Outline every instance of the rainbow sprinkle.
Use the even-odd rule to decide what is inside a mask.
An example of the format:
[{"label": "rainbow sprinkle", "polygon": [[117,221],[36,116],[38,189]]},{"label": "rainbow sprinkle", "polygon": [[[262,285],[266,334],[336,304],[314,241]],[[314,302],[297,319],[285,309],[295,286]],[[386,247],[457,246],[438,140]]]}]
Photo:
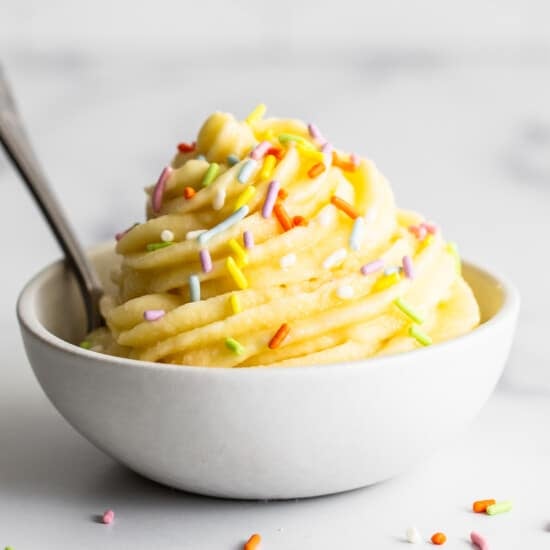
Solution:
[{"label": "rainbow sprinkle", "polygon": [[208,249],[205,248],[200,250],[199,255],[201,266],[204,273],[208,273],[212,271],[213,267],[212,261],[210,253]]},{"label": "rainbow sprinkle", "polygon": [[269,178],[273,172],[277,160],[275,156],[269,153],[265,158],[259,175],[259,179],[263,181]]},{"label": "rainbow sprinkle", "polygon": [[237,263],[240,267],[248,265],[249,260],[248,259],[248,254],[242,246],[238,243],[236,239],[233,238],[229,240],[228,244],[232,251],[236,255]]},{"label": "rainbow sprinkle", "polygon": [[239,157],[234,154],[232,154],[228,156],[226,160],[227,163],[230,167],[235,165],[239,163],[240,161]]},{"label": "rainbow sprinkle", "polygon": [[409,335],[417,340],[421,344],[424,346],[428,346],[433,343],[431,338],[418,327],[419,326],[414,324],[409,327]]},{"label": "rainbow sprinkle", "polygon": [[262,216],[267,219],[271,217],[276,200],[280,185],[277,180],[272,180],[269,184],[265,200],[262,209]]},{"label": "rainbow sprinkle", "polygon": [[246,249],[250,249],[254,247],[254,239],[253,235],[249,230],[245,230],[243,233],[243,243]]},{"label": "rainbow sprinkle", "polygon": [[258,121],[263,117],[265,113],[267,108],[265,104],[261,103],[260,104],[256,106],[252,112],[246,117],[245,121],[250,125],[252,125]]},{"label": "rainbow sprinkle", "polygon": [[242,184],[247,183],[251,176],[257,165],[257,161],[253,159],[247,159],[243,164],[240,169],[238,173],[237,180]]},{"label": "rainbow sprinkle", "polygon": [[166,229],[161,232],[160,237],[161,241],[164,242],[172,242],[174,239],[174,233],[170,230]]},{"label": "rainbow sprinkle", "polygon": [[165,314],[165,310],[159,309],[155,310],[145,310],[143,314],[143,318],[147,321],[151,322],[154,321],[161,319]]},{"label": "rainbow sprinkle", "polygon": [[354,294],[354,290],[352,286],[350,285],[341,285],[343,286],[338,287],[336,291],[336,295],[341,299],[346,300],[353,298]]},{"label": "rainbow sprinkle", "polygon": [[177,145],[178,152],[183,153],[188,153],[194,151],[196,147],[196,142],[191,143],[191,144],[183,142],[182,142]]},{"label": "rainbow sprinkle", "polygon": [[167,165],[162,171],[157,181],[153,190],[152,197],[152,209],[154,213],[158,214],[161,210],[166,184],[171,175],[173,171],[171,167]]},{"label": "rainbow sprinkle", "polygon": [[115,514],[113,510],[109,509],[104,512],[102,516],[102,523],[107,525],[112,523],[114,520]]},{"label": "rainbow sprinkle", "polygon": [[359,218],[359,214],[353,205],[341,198],[335,195],[333,195],[329,201],[337,208],[346,214],[353,219]]},{"label": "rainbow sprinkle", "polygon": [[121,240],[124,236],[128,234],[132,229],[140,224],[136,222],[131,226],[125,230],[116,234],[115,235],[115,239],[117,242]]},{"label": "rainbow sprinkle", "polygon": [[186,233],[186,240],[193,240],[198,238],[199,236],[207,231],[206,229],[199,229],[197,230],[193,230]]},{"label": "rainbow sprinkle", "polygon": [[413,279],[415,275],[414,273],[414,269],[413,262],[410,256],[409,255],[405,255],[402,259],[402,263],[403,271],[405,275],[408,279]]},{"label": "rainbow sprinkle", "polygon": [[373,287],[374,291],[384,290],[400,282],[401,278],[400,273],[396,271],[388,275],[384,275],[377,280]]},{"label": "rainbow sprinkle", "polygon": [[270,148],[272,144],[268,141],[263,141],[256,145],[250,154],[250,157],[255,160],[259,160],[264,157],[264,156]]},{"label": "rainbow sprinkle", "polygon": [[189,276],[189,287],[190,301],[195,302],[200,301],[201,297],[201,290],[199,277],[195,274]]},{"label": "rainbow sprinkle", "polygon": [[244,205],[221,222],[215,226],[208,230],[200,234],[197,238],[200,245],[204,245],[208,241],[217,235],[236,224],[247,216],[249,212],[249,207],[246,205]]},{"label": "rainbow sprinkle", "polygon": [[421,324],[425,321],[421,314],[414,310],[406,301],[401,298],[398,298],[393,301],[397,308],[410,318],[413,321],[418,324]]},{"label": "rainbow sprinkle", "polygon": [[281,257],[279,262],[282,269],[287,269],[291,267],[296,264],[297,258],[297,257],[295,253],[290,253]]},{"label": "rainbow sprinkle", "polygon": [[214,196],[212,200],[212,208],[217,211],[221,210],[223,207],[225,203],[226,197],[226,190],[222,188],[218,188],[215,192]]},{"label": "rainbow sprinkle", "polygon": [[237,294],[231,294],[230,299],[230,303],[233,313],[236,314],[240,313],[242,310],[242,306],[239,298]]},{"label": "rainbow sprinkle", "polygon": [[214,180],[217,176],[219,171],[219,165],[216,163],[211,163],[208,168],[203,178],[202,182],[202,186],[205,187],[209,186]]},{"label": "rainbow sprinkle", "polygon": [[250,185],[240,194],[236,201],[234,209],[235,211],[249,202],[256,192],[256,187]]},{"label": "rainbow sprinkle", "polygon": [[86,340],[82,340],[84,341],[80,342],[79,346],[84,349],[90,349],[92,346],[91,342]]},{"label": "rainbow sprinkle", "polygon": [[171,242],[158,242],[156,243],[150,243],[146,245],[146,250],[149,251],[154,251],[160,249],[165,248],[175,243]]},{"label": "rainbow sprinkle", "polygon": [[452,255],[454,257],[455,261],[456,270],[459,275],[461,274],[462,270],[461,260],[457,244],[453,242],[448,242],[445,247],[446,251]]},{"label": "rainbow sprinkle", "polygon": [[292,221],[283,205],[280,203],[276,203],[273,209],[273,211],[276,217],[284,231],[288,231],[294,227]]},{"label": "rainbow sprinkle", "polygon": [[283,323],[278,329],[268,344],[269,349],[274,349],[278,348],[288,335],[290,331],[290,327],[287,323]]},{"label": "rainbow sprinkle", "polygon": [[314,165],[309,169],[307,173],[310,179],[311,178],[312,179],[318,176],[326,170],[326,169],[325,165],[321,162]]},{"label": "rainbow sprinkle", "polygon": [[361,273],[366,276],[370,274],[374,273],[384,268],[384,262],[382,259],[378,259],[363,265],[360,269]]},{"label": "rainbow sprinkle", "polygon": [[347,256],[347,249],[343,248],[338,249],[326,258],[321,266],[325,269],[331,269],[340,265],[344,262]]},{"label": "rainbow sprinkle", "polygon": [[245,289],[249,287],[248,282],[246,278],[241,270],[236,263],[233,257],[229,256],[226,260],[226,266],[230,274],[234,281],[240,289]]},{"label": "rainbow sprinkle", "polygon": [[326,143],[326,140],[316,125],[312,123],[311,123],[309,124],[308,125],[308,130],[311,137],[322,143]]},{"label": "rainbow sprinkle", "polygon": [[196,191],[191,187],[188,186],[184,188],[183,194],[185,199],[188,200],[192,198],[193,198],[196,193]]},{"label": "rainbow sprinkle", "polygon": [[233,338],[229,337],[225,339],[225,346],[230,350],[235,353],[235,354],[240,355],[244,354],[245,350],[244,346],[236,340]]},{"label": "rainbow sprinkle", "polygon": [[349,246],[353,251],[357,251],[360,249],[361,243],[364,237],[365,219],[360,216],[355,219],[349,239]]},{"label": "rainbow sprinkle", "polygon": [[303,137],[298,135],[286,133],[281,133],[278,137],[279,142],[282,144],[286,144],[290,142],[300,143],[302,146],[312,148],[312,144]]}]

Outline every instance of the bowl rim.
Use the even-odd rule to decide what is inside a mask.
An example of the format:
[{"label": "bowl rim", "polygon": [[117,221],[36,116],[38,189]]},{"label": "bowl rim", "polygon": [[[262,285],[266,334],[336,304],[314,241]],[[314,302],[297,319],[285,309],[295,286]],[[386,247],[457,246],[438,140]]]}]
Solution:
[{"label": "bowl rim", "polygon": [[[90,350],[64,340],[47,330],[37,318],[35,308],[35,299],[44,283],[51,274],[63,266],[65,260],[61,258],[45,266],[26,283],[20,292],[16,307],[17,316],[21,329],[26,330],[48,347],[86,360],[91,364],[95,363],[107,365],[116,363],[119,367],[132,368],[160,369],[164,371],[224,373],[249,373],[298,372],[321,369],[340,369],[351,364],[363,368],[373,368],[402,362],[404,358],[415,357],[428,359],[428,354],[437,354],[447,351],[451,352],[465,341],[478,339],[486,333],[510,319],[516,318],[520,308],[520,295],[515,285],[504,275],[498,275],[483,266],[462,259],[463,266],[478,272],[482,277],[493,280],[502,292],[503,300],[501,307],[493,316],[470,332],[449,340],[403,353],[320,365],[285,366],[279,367],[267,365],[242,368],[230,368],[219,366],[174,365],[108,355]],[[85,251],[90,257],[106,252],[113,245],[107,242],[89,248]]]}]

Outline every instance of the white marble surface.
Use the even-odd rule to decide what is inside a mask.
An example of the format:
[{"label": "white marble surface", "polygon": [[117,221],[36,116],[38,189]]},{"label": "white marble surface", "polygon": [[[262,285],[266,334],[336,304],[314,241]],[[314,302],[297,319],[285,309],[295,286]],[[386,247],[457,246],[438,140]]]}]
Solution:
[{"label": "white marble surface", "polygon": [[[40,156],[82,240],[92,245],[142,216],[142,187],[153,180],[179,140],[191,137],[206,114],[217,107],[243,115],[261,99],[273,113],[314,119],[335,143],[373,158],[391,180],[400,204],[419,209],[443,225],[447,235],[458,241],[465,256],[510,275],[524,297],[519,331],[502,385],[471,429],[410,475],[372,488],[329,498],[287,503],[245,503],[217,501],[174,492],[137,477],[116,464],[73,432],[47,403],[31,373],[20,342],[14,314],[15,297],[25,280],[59,253],[35,207],[4,159],[0,155],[0,191],[4,206],[0,224],[4,262],[0,274],[0,354],[3,372],[0,396],[0,543],[22,548],[236,548],[244,536],[257,529],[266,537],[265,549],[361,547],[400,548],[405,528],[414,522],[426,536],[439,529],[451,535],[447,548],[469,548],[465,538],[473,527],[487,534],[499,550],[548,546],[550,514],[546,501],[550,439],[544,426],[550,412],[550,355],[546,346],[550,289],[548,250],[550,191],[550,44],[545,3],[502,2],[496,8],[469,1],[445,10],[436,2],[422,2],[419,11],[391,1],[382,9],[367,5],[354,19],[352,2],[339,3],[340,11],[282,1],[275,16],[241,1],[225,9],[222,22],[210,18],[215,3],[160,3],[156,11],[122,1],[107,12],[107,4],[4,0],[0,20],[0,52]],[[498,518],[472,516],[467,510],[473,499],[488,496],[514,499],[514,512]],[[114,507],[118,517],[113,527],[100,526],[91,519],[107,507]],[[191,6],[200,25],[189,25]]]}]

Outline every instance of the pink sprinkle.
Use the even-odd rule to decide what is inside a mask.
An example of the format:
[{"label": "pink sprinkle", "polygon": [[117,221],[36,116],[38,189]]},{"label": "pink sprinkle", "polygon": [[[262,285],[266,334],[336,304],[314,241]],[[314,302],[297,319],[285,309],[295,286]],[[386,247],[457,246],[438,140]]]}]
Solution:
[{"label": "pink sprinkle", "polygon": [[113,510],[109,509],[110,510],[105,511],[102,517],[102,522],[105,524],[110,524],[113,522],[114,518],[115,515]]},{"label": "pink sprinkle", "polygon": [[115,240],[118,241],[119,241],[136,226],[140,224],[136,223],[134,224],[125,230],[116,234],[115,235]]},{"label": "pink sprinkle", "polygon": [[470,537],[473,544],[477,545],[480,549],[481,550],[489,550],[489,546],[487,540],[480,534],[476,532],[471,532]]},{"label": "pink sprinkle", "polygon": [[208,249],[201,249],[199,255],[202,269],[204,273],[208,273],[212,271],[213,268],[211,256]]},{"label": "pink sprinkle", "polygon": [[434,223],[428,222],[424,222],[420,224],[420,227],[423,227],[429,233],[433,235],[437,233],[438,229],[436,225]]},{"label": "pink sprinkle", "polygon": [[160,319],[165,315],[165,311],[163,310],[145,310],[143,316],[146,321],[154,321]]},{"label": "pink sprinkle", "polygon": [[312,123],[311,123],[309,124],[308,125],[308,130],[311,137],[323,143],[327,143],[326,140],[316,125]]},{"label": "pink sprinkle", "polygon": [[252,150],[251,154],[250,152],[250,157],[255,160],[260,160],[258,159],[264,158],[263,157],[271,146],[271,143],[268,141],[264,141],[260,143]]},{"label": "pink sprinkle", "polygon": [[324,154],[332,154],[333,150],[333,148],[331,144],[327,142],[322,146],[322,149],[321,149]]},{"label": "pink sprinkle", "polygon": [[419,240],[423,240],[427,235],[427,229],[422,225],[418,226],[411,226],[408,228],[410,232],[414,234],[417,238]]},{"label": "pink sprinkle", "polygon": [[152,207],[154,213],[159,213],[162,205],[163,197],[167,181],[172,173],[172,168],[168,166],[164,168],[160,175],[158,180],[154,188],[152,196]]},{"label": "pink sprinkle", "polygon": [[358,167],[360,162],[359,156],[355,153],[351,153],[350,156],[350,162],[356,167]]},{"label": "pink sprinkle", "polygon": [[262,216],[265,218],[270,218],[275,204],[280,186],[278,180],[274,180],[270,182],[264,203],[262,209]]},{"label": "pink sprinkle", "polygon": [[246,249],[250,249],[254,247],[254,239],[252,233],[248,230],[247,230],[243,232],[243,242]]},{"label": "pink sprinkle", "polygon": [[366,276],[375,272],[378,271],[384,267],[384,262],[381,258],[377,260],[373,261],[366,264],[362,266],[360,270],[362,274]]},{"label": "pink sprinkle", "polygon": [[414,268],[412,260],[410,256],[406,255],[402,257],[402,264],[405,275],[408,279],[413,279],[414,277]]}]

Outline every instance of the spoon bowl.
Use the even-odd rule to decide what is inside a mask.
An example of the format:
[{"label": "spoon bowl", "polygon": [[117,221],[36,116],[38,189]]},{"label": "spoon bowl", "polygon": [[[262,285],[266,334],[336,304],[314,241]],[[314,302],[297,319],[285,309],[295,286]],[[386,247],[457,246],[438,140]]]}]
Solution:
[{"label": "spoon bowl", "polygon": [[[48,266],[26,285],[18,301],[18,316],[27,354],[38,380],[52,403],[74,428],[106,453],[144,476],[173,487],[207,495],[251,499],[281,499],[316,496],[353,489],[387,479],[407,470],[451,439],[472,420],[489,397],[502,372],[512,340],[519,307],[518,293],[508,281],[471,264],[464,264],[464,274],[481,306],[482,324],[472,332],[454,340],[399,355],[322,366],[245,368],[235,369],[163,365],[103,355],[74,345],[85,335],[86,316],[73,273],[61,261]],[[117,260],[111,243],[97,248],[89,255],[102,281],[108,286],[108,272]]]}]

